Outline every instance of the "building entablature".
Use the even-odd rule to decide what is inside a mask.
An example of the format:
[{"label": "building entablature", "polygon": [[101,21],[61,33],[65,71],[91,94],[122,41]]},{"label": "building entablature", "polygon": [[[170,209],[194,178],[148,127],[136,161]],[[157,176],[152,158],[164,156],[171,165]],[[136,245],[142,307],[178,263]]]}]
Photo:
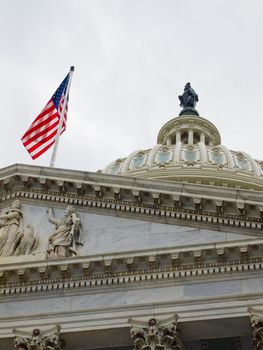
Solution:
[{"label": "building entablature", "polygon": [[118,253],[49,260],[45,260],[45,254],[41,253],[35,255],[15,257],[0,257],[1,268],[0,273],[0,294],[7,296],[12,295],[53,292],[57,290],[74,290],[84,288],[106,288],[110,286],[130,286],[142,283],[152,283],[158,281],[170,281],[174,280],[182,282],[186,279],[214,278],[219,275],[223,277],[231,276],[262,271],[263,261],[263,239],[251,239],[238,242],[234,241],[197,245]]},{"label": "building entablature", "polygon": [[170,223],[181,222],[193,222],[197,225],[210,225],[242,229],[250,231],[262,231],[263,207],[262,193],[257,191],[226,188],[197,184],[161,182],[161,181],[118,176],[96,173],[20,165],[14,165],[0,170],[0,203],[5,203],[15,198],[19,198],[44,204],[63,205],[72,204],[79,207],[87,208],[112,215],[122,215],[145,219],[150,218],[161,222],[165,221]]}]

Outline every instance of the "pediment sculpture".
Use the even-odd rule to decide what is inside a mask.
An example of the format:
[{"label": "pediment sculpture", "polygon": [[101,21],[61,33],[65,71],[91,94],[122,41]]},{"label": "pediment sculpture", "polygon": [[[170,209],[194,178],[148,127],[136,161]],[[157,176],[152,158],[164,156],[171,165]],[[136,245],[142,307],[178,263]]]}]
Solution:
[{"label": "pediment sculpture", "polygon": [[53,216],[53,211],[50,207],[49,211],[48,209],[49,219],[50,222],[55,225],[55,229],[49,237],[48,242],[47,257],[51,259],[56,258],[60,258],[74,256],[78,255],[78,247],[82,245],[80,234],[81,230],[81,223],[79,218],[75,210],[72,206],[68,206],[65,211],[64,217],[60,219]]},{"label": "pediment sculpture", "polygon": [[21,210],[21,202],[17,199],[12,202],[9,209],[5,213],[0,215],[0,256],[11,256],[26,255],[32,253],[38,246],[39,242],[39,238],[35,231],[33,226],[29,223],[25,228],[24,216]]},{"label": "pediment sculpture", "polygon": [[186,350],[180,338],[178,329],[177,324],[178,317],[176,315],[173,320],[167,320],[162,322],[158,322],[155,318],[151,318],[148,323],[144,325],[134,321],[130,320],[130,322],[133,326],[130,331],[131,336],[134,342],[134,350]]},{"label": "pediment sculpture", "polygon": [[20,331],[16,329],[12,330],[15,336],[14,341],[14,347],[19,350],[63,350],[64,346],[64,342],[60,338],[60,331],[61,327],[57,325],[57,326],[53,328],[43,332],[40,331],[40,329],[35,329],[31,332]]}]

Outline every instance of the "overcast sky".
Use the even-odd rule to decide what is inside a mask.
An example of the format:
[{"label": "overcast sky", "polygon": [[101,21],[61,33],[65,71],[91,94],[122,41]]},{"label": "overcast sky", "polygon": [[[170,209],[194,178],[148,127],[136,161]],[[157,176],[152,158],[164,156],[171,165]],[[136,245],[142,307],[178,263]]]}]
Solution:
[{"label": "overcast sky", "polygon": [[1,109],[0,168],[16,163],[22,163],[49,166],[51,151],[34,162],[21,144],[20,138],[50,98],[67,73],[71,65],[76,66],[71,87],[67,130],[60,139],[56,167],[95,171],[102,169],[112,160],[126,156],[135,150],[151,148],[155,145],[158,132],[164,123],[178,115],[180,110],[178,97],[183,91],[185,83],[190,81],[199,96],[198,111],[201,116],[210,120],[219,129],[223,144],[233,150],[245,151],[257,159],[263,159],[263,0],[257,0],[108,0],[44,0],[0,0],[0,52],[1,72],[0,85]]}]

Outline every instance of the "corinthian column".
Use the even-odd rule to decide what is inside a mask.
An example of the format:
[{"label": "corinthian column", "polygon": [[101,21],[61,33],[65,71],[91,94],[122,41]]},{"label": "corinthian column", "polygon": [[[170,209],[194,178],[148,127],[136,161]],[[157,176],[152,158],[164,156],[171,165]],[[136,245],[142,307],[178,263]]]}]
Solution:
[{"label": "corinthian column", "polygon": [[139,326],[139,322],[134,321],[130,320],[132,327],[130,331],[131,336],[134,342],[134,350],[186,350],[182,342],[179,337],[179,332],[177,327],[178,321],[177,323],[178,318],[176,315],[173,321],[169,320],[158,322],[155,318],[151,318],[148,322],[143,325]]},{"label": "corinthian column", "polygon": [[253,342],[255,350],[263,350],[263,310],[259,310],[258,312],[255,310],[251,309],[250,311],[249,309],[250,315],[250,319],[252,328],[253,336]]},{"label": "corinthian column", "polygon": [[18,350],[63,350],[64,346],[64,342],[60,338],[60,331],[61,327],[57,325],[51,329],[41,332],[40,329],[35,329],[31,332],[27,332],[14,329],[13,332],[15,336],[14,341],[14,347]]}]

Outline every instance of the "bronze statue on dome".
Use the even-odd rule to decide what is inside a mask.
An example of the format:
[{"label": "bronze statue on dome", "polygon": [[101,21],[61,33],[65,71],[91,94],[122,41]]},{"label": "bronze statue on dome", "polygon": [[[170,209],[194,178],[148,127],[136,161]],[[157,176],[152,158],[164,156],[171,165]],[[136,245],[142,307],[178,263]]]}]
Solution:
[{"label": "bronze statue on dome", "polygon": [[183,109],[180,113],[179,115],[188,114],[190,114],[199,115],[199,114],[195,108],[197,102],[199,101],[198,96],[194,89],[192,88],[190,82],[186,83],[183,94],[179,96],[178,97],[180,101],[180,106],[184,108]]}]

